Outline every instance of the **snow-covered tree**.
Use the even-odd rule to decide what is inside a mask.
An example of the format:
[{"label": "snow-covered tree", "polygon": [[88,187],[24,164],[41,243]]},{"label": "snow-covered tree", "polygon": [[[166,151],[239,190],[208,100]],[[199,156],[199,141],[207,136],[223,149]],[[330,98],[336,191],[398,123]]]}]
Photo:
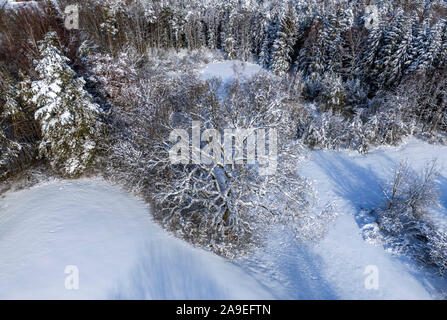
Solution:
[{"label": "snow-covered tree", "polygon": [[265,23],[259,58],[261,65],[268,69],[271,67],[272,61],[272,57],[273,45],[275,41],[275,37],[278,31],[279,27],[279,19],[275,14],[271,17],[267,18]]},{"label": "snow-covered tree", "polygon": [[[9,171],[15,167],[15,163],[18,159],[22,148],[19,143],[7,137],[7,131],[15,131],[15,123],[8,124],[5,120],[10,119],[15,116],[20,112],[18,104],[15,98],[16,94],[16,88],[14,88],[8,83],[4,85],[5,89],[1,97],[4,103],[1,109],[2,112],[0,116],[0,179],[5,178]],[[9,135],[13,137],[13,133]]]},{"label": "snow-covered tree", "polygon": [[32,101],[37,105],[38,109],[35,114],[35,118],[39,121],[42,134],[42,140],[39,146],[39,154],[49,160],[52,167],[69,176],[74,176],[83,172],[93,161],[95,154],[97,143],[100,137],[100,124],[98,120],[100,113],[100,106],[93,102],[92,96],[84,89],[85,81],[82,77],[78,77],[69,65],[69,59],[65,57],[57,47],[57,36],[55,32],[49,32],[40,43],[39,48],[41,58],[36,64],[36,70],[39,74],[40,79],[32,83],[33,96]]},{"label": "snow-covered tree", "polygon": [[302,137],[305,143],[311,147],[317,149],[321,148],[334,149],[338,149],[342,147],[346,141],[344,141],[346,134],[345,130],[346,124],[344,117],[340,113],[330,110],[317,115],[316,114],[309,123]]},{"label": "snow-covered tree", "polygon": [[[264,230],[271,222],[276,221],[296,230],[298,236],[306,236],[300,228],[310,221],[307,211],[309,204],[308,192],[311,188],[308,181],[295,174],[295,167],[302,157],[303,147],[298,141],[287,142],[287,130],[290,138],[290,127],[285,127],[287,112],[280,95],[270,89],[266,89],[267,79],[262,77],[244,85],[234,84],[229,90],[229,96],[221,107],[198,105],[191,110],[191,115],[199,115],[203,128],[231,128],[236,138],[250,146],[250,135],[243,129],[262,128],[278,129],[278,168],[270,175],[260,175],[263,165],[259,159],[264,155],[258,154],[258,163],[250,164],[243,160],[244,149],[234,150],[232,164],[225,164],[226,151],[223,143],[224,131],[219,131],[218,137],[212,137],[218,141],[211,153],[202,151],[202,161],[185,164],[173,164],[167,155],[172,143],[165,140],[160,141],[152,150],[148,166],[157,172],[156,182],[157,188],[154,199],[160,211],[160,218],[171,228],[180,232],[185,237],[201,243],[222,254],[233,254],[226,245],[242,251],[260,235],[259,231]],[[273,137],[266,129],[267,147],[271,152],[274,145]],[[193,142],[188,136],[187,141],[192,147],[192,154],[201,152]],[[194,118],[184,114],[186,125],[190,125]],[[255,90],[259,86],[263,86],[265,90]],[[249,96],[248,92],[255,93]]]},{"label": "snow-covered tree", "polygon": [[422,72],[434,67],[434,62],[439,60],[439,56],[441,53],[443,32],[444,30],[444,21],[439,21],[431,27],[429,32],[428,39],[426,39],[426,45],[424,48],[423,52],[420,52],[420,56],[418,57],[416,70]]},{"label": "snow-covered tree", "polygon": [[362,57],[361,63],[358,68],[356,73],[366,78],[370,76],[370,71],[376,68],[376,65],[375,65],[378,53],[380,49],[380,43],[383,35],[383,31],[379,20],[377,23],[373,24],[371,28],[368,32],[368,35],[365,42],[365,48],[363,52]]},{"label": "snow-covered tree", "polygon": [[346,94],[343,82],[343,80],[333,72],[326,72],[323,76],[320,83],[321,85],[321,90],[319,99],[325,108],[325,111],[329,109],[335,110],[339,112],[345,112],[345,104]]},{"label": "snow-covered tree", "polygon": [[447,65],[447,19],[443,19],[444,24],[444,28],[442,34],[442,42],[439,60],[439,65]]},{"label": "snow-covered tree", "polygon": [[116,17],[116,13],[115,10],[110,3],[106,3],[104,7],[105,11],[104,21],[100,25],[101,31],[111,38],[113,38],[118,32]]},{"label": "snow-covered tree", "polygon": [[412,18],[407,18],[403,21],[398,21],[394,27],[399,33],[400,39],[389,60],[389,64],[385,70],[379,76],[379,81],[383,81],[386,85],[391,86],[395,82],[399,80],[403,73],[403,69],[405,66],[405,62],[407,59],[409,49],[412,39]]},{"label": "snow-covered tree", "polygon": [[280,26],[279,30],[277,34],[277,38],[273,45],[273,58],[272,69],[276,75],[281,76],[285,74],[290,68],[292,61],[292,56],[295,44],[297,39],[298,27],[298,19],[295,8],[289,5],[289,9],[280,20]]},{"label": "snow-covered tree", "polygon": [[390,86],[395,80],[399,79],[402,72],[402,68],[406,61],[409,49],[412,39],[412,19],[406,16],[402,10],[399,10],[396,14],[394,22],[385,29],[382,43],[373,72],[373,74],[376,78],[375,80],[379,87]]},{"label": "snow-covered tree", "polygon": [[3,92],[0,95],[0,179],[5,178],[7,175],[24,168],[35,158],[36,153],[35,142],[38,137],[38,133],[34,122],[29,113],[25,110],[26,104],[23,102],[32,95],[30,90],[31,82],[20,73],[23,80],[17,84],[9,77],[5,75],[0,84]]},{"label": "snow-covered tree", "polygon": [[362,116],[361,112],[357,112],[354,116],[352,120],[351,119],[347,121],[348,124],[344,139],[346,140],[346,148],[357,150],[361,153],[365,153],[369,150],[368,142],[365,136],[364,125],[362,120]]},{"label": "snow-covered tree", "polygon": [[228,59],[232,60],[237,58],[237,53],[236,42],[234,38],[233,37],[229,37],[225,39],[225,51]]},{"label": "snow-covered tree", "polygon": [[4,179],[15,169],[17,169],[20,156],[23,150],[22,146],[17,142],[12,140],[7,137],[3,128],[0,128],[0,180]]},{"label": "snow-covered tree", "polygon": [[[205,83],[193,77],[181,77],[164,82],[158,96],[151,92],[152,105],[143,105],[135,110],[136,116],[129,116],[123,112],[123,118],[126,122],[126,134],[114,144],[112,157],[121,169],[127,167],[126,179],[131,179],[130,186],[151,196],[154,206],[154,214],[165,226],[189,241],[203,245],[218,253],[229,256],[245,250],[258,241],[271,225],[278,223],[294,230],[297,237],[308,238],[321,236],[321,222],[331,214],[324,211],[319,218],[314,217],[310,209],[313,197],[310,182],[296,174],[296,168],[305,154],[305,149],[300,140],[294,140],[296,129],[290,122],[294,107],[288,100],[280,79],[266,73],[242,82],[237,81],[224,88],[226,98],[218,99],[218,93],[222,88],[219,82],[212,81]],[[172,162],[170,152],[177,147],[178,137],[169,137],[180,129],[187,134],[179,136],[186,145],[186,162]],[[265,129],[265,150],[258,149],[254,162],[249,162],[248,146],[259,146],[252,139],[258,135],[257,131],[250,135],[252,129]],[[231,130],[230,137],[241,141],[244,147],[233,146],[228,154],[225,142],[225,129]],[[217,129],[217,137],[212,133],[204,131],[208,129]],[[271,175],[262,175],[268,168],[272,168]],[[277,156],[274,155],[275,139],[277,143]],[[272,133],[273,129],[277,130],[277,141]],[[153,79],[150,84],[154,87],[157,80]],[[199,161],[195,161],[195,155],[199,155]],[[193,129],[194,121],[199,121],[200,125],[195,124]],[[151,134],[151,130],[155,130],[156,134]],[[231,160],[228,164],[225,159]]]}]

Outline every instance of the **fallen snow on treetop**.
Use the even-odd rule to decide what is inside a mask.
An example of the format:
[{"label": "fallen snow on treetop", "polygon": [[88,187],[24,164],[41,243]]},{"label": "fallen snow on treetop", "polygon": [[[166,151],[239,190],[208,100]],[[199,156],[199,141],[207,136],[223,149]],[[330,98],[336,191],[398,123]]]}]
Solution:
[{"label": "fallen snow on treetop", "polygon": [[19,1],[21,2],[6,0],[0,0],[0,8],[11,9],[17,9],[26,7],[30,6],[34,6],[38,7],[38,2],[36,1]]}]

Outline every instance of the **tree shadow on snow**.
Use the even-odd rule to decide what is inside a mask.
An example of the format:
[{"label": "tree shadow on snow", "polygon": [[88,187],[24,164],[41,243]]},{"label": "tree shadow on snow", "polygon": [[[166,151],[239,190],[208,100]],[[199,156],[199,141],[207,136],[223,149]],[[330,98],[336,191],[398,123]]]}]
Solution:
[{"label": "tree shadow on snow", "polygon": [[321,272],[325,269],[324,263],[321,257],[312,251],[308,244],[299,243],[293,239],[293,235],[279,228],[274,231],[265,246],[256,250],[252,255],[239,260],[239,264],[267,287],[271,288],[271,292],[279,299],[304,299],[308,300],[325,299],[338,299],[340,298]]},{"label": "tree shadow on snow", "polygon": [[[384,175],[389,180],[387,181],[377,175],[377,167],[373,169],[370,164],[363,166],[358,165],[356,162],[335,152],[319,152],[314,155],[313,159],[329,178],[333,184],[336,195],[348,201],[353,206],[354,212],[354,218],[358,226],[361,228],[367,224],[375,221],[375,217],[371,215],[365,215],[361,210],[368,210],[379,207],[383,203],[384,199],[382,188],[387,182],[392,179],[394,169],[399,163],[398,159],[394,160],[384,154],[380,155],[381,159],[380,163],[383,164],[383,170],[390,170]],[[414,276],[418,278],[425,288],[436,297],[439,293],[439,288],[445,288],[445,280],[422,269],[409,266],[407,271]],[[442,175],[439,177],[440,203],[447,210],[447,178]],[[402,261],[408,266],[406,262],[408,259],[404,256],[395,256],[398,260]]]},{"label": "tree shadow on snow", "polygon": [[109,299],[156,299],[160,300],[169,299],[192,299],[196,300],[203,299],[254,299],[268,299],[272,296],[252,277],[233,264],[211,253],[188,246],[175,239],[170,239],[173,241],[157,240],[145,242],[141,248],[134,269],[121,280],[110,292]]},{"label": "tree shadow on snow", "polygon": [[[334,191],[336,195],[348,201],[353,206],[355,211],[354,216],[358,225],[361,226],[370,222],[364,221],[364,216],[359,214],[362,209],[371,209],[380,205],[383,200],[383,193],[381,187],[386,183],[376,173],[370,165],[365,166],[361,166],[352,160],[335,152],[319,152],[314,154],[313,160],[319,167],[323,169],[325,173],[330,179],[334,187]],[[384,159],[391,164],[389,167],[393,168],[395,164],[393,160],[385,155],[382,155]]]}]

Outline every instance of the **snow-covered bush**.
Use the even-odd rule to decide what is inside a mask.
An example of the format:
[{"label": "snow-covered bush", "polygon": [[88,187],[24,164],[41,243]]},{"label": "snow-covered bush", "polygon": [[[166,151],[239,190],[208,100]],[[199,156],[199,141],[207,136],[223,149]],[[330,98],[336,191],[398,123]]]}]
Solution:
[{"label": "snow-covered bush", "polygon": [[228,59],[232,60],[237,58],[236,44],[234,38],[230,37],[229,36],[226,40],[225,38],[225,51],[227,59]]},{"label": "snow-covered bush", "polygon": [[309,121],[301,136],[301,137],[306,144],[312,148],[318,148],[339,149],[343,143],[343,136],[345,129],[345,121],[342,115],[335,113],[331,110],[316,115],[312,118]]},{"label": "snow-covered bush", "polygon": [[[368,151],[371,146],[385,145],[396,145],[401,142],[404,137],[414,135],[421,137],[429,137],[436,136],[435,132],[429,132],[430,125],[421,123],[421,111],[419,99],[406,91],[399,91],[391,94],[383,92],[367,104],[367,107],[352,109],[343,108],[334,112],[332,108],[327,111],[318,109],[311,113],[306,122],[299,124],[300,137],[302,137],[305,143],[312,148],[325,148],[334,149],[345,148],[357,150],[362,153]],[[435,113],[431,113],[430,117],[435,117],[430,122],[436,121],[436,125],[440,126],[445,122],[442,105]],[[321,94],[320,97],[327,96]]]},{"label": "snow-covered bush", "polygon": [[26,145],[22,145],[19,143],[8,138],[5,133],[3,129],[0,132],[0,180],[5,179],[12,172],[16,170],[21,168],[22,158],[27,151],[24,147],[28,147]]},{"label": "snow-covered bush", "polygon": [[404,161],[399,164],[395,171],[393,180],[383,188],[385,201],[381,208],[376,210],[378,226],[384,236],[385,244],[391,248],[395,253],[409,255],[425,266],[434,267],[442,275],[447,269],[447,233],[439,228],[430,216],[430,209],[438,205],[439,201],[439,193],[436,182],[439,172],[435,161],[428,162],[423,170],[419,175]]},{"label": "snow-covered bush", "polygon": [[413,116],[406,109],[408,101],[405,96],[393,95],[382,101],[374,101],[378,106],[376,111],[371,113],[367,114],[367,121],[365,124],[365,134],[369,143],[372,145],[383,145],[381,144],[397,145],[404,137],[415,133],[414,128],[415,125]]},{"label": "snow-covered bush", "polygon": [[39,154],[47,159],[53,168],[68,176],[77,176],[90,166],[94,159],[97,143],[100,138],[100,124],[98,120],[101,111],[99,105],[93,102],[93,98],[84,88],[85,80],[77,75],[68,65],[69,61],[56,46],[58,39],[56,33],[50,31],[40,43],[39,47],[41,58],[36,64],[36,69],[41,80],[34,81],[32,85],[32,102],[36,104],[38,109],[34,115],[40,124],[42,135],[42,140],[39,145]]}]

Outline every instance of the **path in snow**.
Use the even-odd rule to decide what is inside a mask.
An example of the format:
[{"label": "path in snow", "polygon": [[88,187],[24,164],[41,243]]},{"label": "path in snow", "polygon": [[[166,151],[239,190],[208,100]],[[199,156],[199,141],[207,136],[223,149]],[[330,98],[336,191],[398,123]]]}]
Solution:
[{"label": "path in snow", "polygon": [[[36,186],[30,189],[7,194],[0,202],[0,299],[107,299],[111,298],[160,299],[267,299],[273,297],[251,277],[238,267],[208,252],[194,248],[170,236],[151,220],[148,208],[144,203],[99,179],[93,180],[57,181]],[[79,270],[79,290],[65,290],[65,278],[70,275],[64,273],[66,265],[76,265]]]}]

